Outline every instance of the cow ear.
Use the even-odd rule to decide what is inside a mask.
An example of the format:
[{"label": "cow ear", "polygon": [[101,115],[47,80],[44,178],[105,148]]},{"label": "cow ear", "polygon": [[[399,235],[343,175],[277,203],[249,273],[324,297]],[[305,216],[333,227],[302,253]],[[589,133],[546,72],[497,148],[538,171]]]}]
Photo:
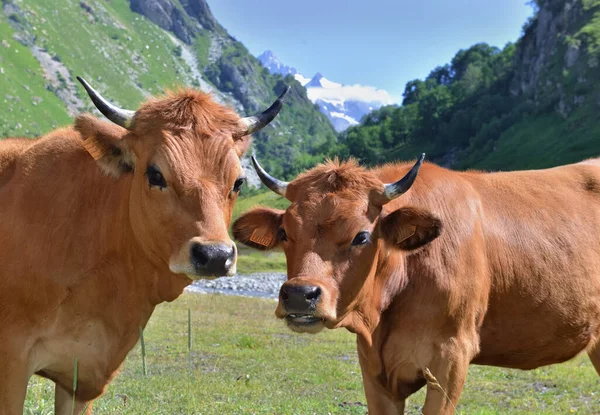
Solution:
[{"label": "cow ear", "polygon": [[80,134],[83,141],[83,146],[89,154],[98,164],[106,174],[115,177],[120,177],[123,173],[127,173],[133,171],[135,164],[135,157],[133,151],[124,139],[128,131],[118,125],[100,120],[88,114],[82,114],[77,117],[75,121],[75,128]]},{"label": "cow ear", "polygon": [[423,246],[437,238],[440,234],[442,229],[442,222],[434,215],[426,210],[410,207],[404,207],[391,213],[382,220],[380,227],[382,236],[387,242],[400,249],[408,251],[416,249]]},{"label": "cow ear", "polygon": [[242,215],[233,223],[232,228],[233,235],[236,240],[250,247],[262,250],[271,250],[278,246],[282,240],[284,233],[281,231],[282,219],[284,211],[259,207],[247,212]]}]

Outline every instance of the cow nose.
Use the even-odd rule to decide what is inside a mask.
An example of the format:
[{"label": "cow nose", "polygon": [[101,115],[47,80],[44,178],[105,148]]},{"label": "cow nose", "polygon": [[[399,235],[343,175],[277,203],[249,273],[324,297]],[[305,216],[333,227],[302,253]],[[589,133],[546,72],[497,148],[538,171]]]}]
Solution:
[{"label": "cow nose", "polygon": [[223,244],[207,244],[193,243],[190,248],[190,256],[191,262],[194,267],[197,274],[203,276],[223,276],[227,274],[233,265],[235,258],[235,251],[233,247]]},{"label": "cow nose", "polygon": [[321,290],[318,286],[306,285],[286,285],[284,284],[280,291],[280,296],[288,313],[302,313],[312,311],[314,310],[321,295]]}]

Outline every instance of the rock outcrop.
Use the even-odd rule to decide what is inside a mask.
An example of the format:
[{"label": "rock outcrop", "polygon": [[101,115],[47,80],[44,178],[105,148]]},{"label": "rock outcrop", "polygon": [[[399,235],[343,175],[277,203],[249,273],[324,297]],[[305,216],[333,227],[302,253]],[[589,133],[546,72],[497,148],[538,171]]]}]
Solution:
[{"label": "rock outcrop", "polygon": [[133,11],[145,16],[151,21],[165,30],[173,32],[179,39],[188,44],[192,43],[197,33],[200,29],[197,23],[190,19],[186,12],[172,3],[170,0],[131,0],[130,6]]},{"label": "rock outcrop", "polygon": [[591,1],[571,0],[537,0],[539,9],[535,16],[525,25],[523,37],[519,41],[515,58],[515,69],[510,91],[514,96],[526,95],[538,109],[553,108],[566,118],[575,107],[584,103],[586,93],[593,89],[592,81],[588,75],[597,63],[597,53],[592,53],[596,39],[588,34],[585,27],[591,20],[585,15],[597,12],[598,5]]}]

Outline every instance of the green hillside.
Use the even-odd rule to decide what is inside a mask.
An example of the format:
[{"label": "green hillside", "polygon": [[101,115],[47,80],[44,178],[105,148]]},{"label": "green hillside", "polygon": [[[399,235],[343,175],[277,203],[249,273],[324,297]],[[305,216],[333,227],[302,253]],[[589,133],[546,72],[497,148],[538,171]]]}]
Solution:
[{"label": "green hillside", "polygon": [[0,113],[0,137],[19,136],[36,137],[60,125],[68,124],[74,115],[93,108],[74,78],[79,75],[91,82],[102,94],[124,107],[134,109],[147,97],[181,85],[199,87],[212,90],[217,99],[235,107],[241,115],[253,113],[271,104],[286,84],[293,86],[282,114],[273,125],[258,134],[255,139],[257,154],[263,159],[280,161],[275,165],[268,165],[274,172],[283,176],[293,176],[303,167],[321,158],[310,158],[323,143],[335,141],[335,133],[328,121],[307,98],[304,88],[293,79],[269,74],[241,43],[234,39],[216,22],[204,0],[192,2],[169,0],[173,7],[169,19],[177,22],[176,26],[165,29],[159,25],[164,19],[156,14],[155,0],[52,0],[3,0],[0,14],[0,97],[6,110]]},{"label": "green hillside", "polygon": [[[89,80],[114,101],[125,107],[135,108],[143,99],[145,93],[154,94],[189,80],[181,74],[187,67],[173,52],[175,45],[164,31],[129,10],[129,6],[123,1],[101,2],[90,1],[87,9],[82,8],[78,1],[63,0],[50,2],[45,0],[27,0],[5,8],[5,14],[0,14],[0,26],[2,30],[2,64],[8,81],[0,83],[0,97],[10,95],[20,99],[8,101],[9,111],[0,114],[0,135],[5,136],[17,135],[32,136],[43,134],[56,125],[68,124],[70,119],[65,101],[58,98],[61,91],[81,100],[77,110],[91,110],[92,106],[80,88],[75,85],[74,79],[78,74]],[[48,61],[44,68],[34,56],[34,49]],[[32,100],[36,95],[44,99],[38,105],[32,106]],[[70,76],[66,78],[59,68],[65,68]],[[30,116],[24,119],[21,114]]]},{"label": "green hillside", "polygon": [[66,124],[70,121],[63,103],[57,96],[46,88],[41,69],[28,48],[15,41],[5,40],[12,39],[14,33],[11,27],[4,21],[0,21],[0,36],[2,40],[0,59],[0,98],[3,104],[0,125],[0,136],[36,135],[54,128],[59,125]]}]

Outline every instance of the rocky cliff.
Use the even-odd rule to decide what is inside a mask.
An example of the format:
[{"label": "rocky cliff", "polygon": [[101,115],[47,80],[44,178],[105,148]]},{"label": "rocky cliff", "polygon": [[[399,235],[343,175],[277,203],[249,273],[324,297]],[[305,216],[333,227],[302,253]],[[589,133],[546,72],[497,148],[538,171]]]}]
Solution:
[{"label": "rocky cliff", "polygon": [[596,0],[537,0],[535,4],[538,12],[524,27],[524,34],[519,41],[515,58],[514,77],[511,86],[511,93],[530,98],[538,110],[549,108],[554,109],[566,118],[574,109],[589,100],[597,99],[598,76],[600,33],[598,27],[600,2]]}]

